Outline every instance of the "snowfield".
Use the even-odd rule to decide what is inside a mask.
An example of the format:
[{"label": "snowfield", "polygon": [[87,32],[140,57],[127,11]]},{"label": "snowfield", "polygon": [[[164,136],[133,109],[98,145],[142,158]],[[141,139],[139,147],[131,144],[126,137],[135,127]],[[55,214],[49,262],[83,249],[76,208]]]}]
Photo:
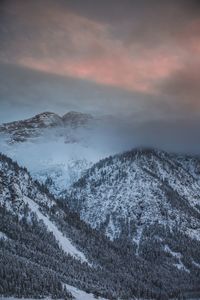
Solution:
[{"label": "snowfield", "polygon": [[66,287],[68,291],[70,291],[73,296],[74,296],[76,300],[97,300],[95,299],[103,300],[107,300],[107,299],[99,297],[97,299],[93,294],[89,294],[75,287],[71,286],[67,284],[65,284]]},{"label": "snowfield", "polygon": [[[124,134],[120,136],[116,129],[116,124],[120,124],[118,120],[114,120],[109,117],[103,116],[100,118],[96,118],[90,115],[76,112],[69,112],[62,117],[50,112],[44,112],[29,119],[0,125],[0,151],[18,162],[21,166],[25,166],[31,173],[32,177],[42,183],[46,183],[49,189],[54,195],[58,196],[72,184],[78,180],[91,165],[101,159],[133,146],[131,145],[126,147],[127,143],[130,139]],[[125,139],[123,143],[121,139]]]},{"label": "snowfield", "polygon": [[38,219],[42,220],[47,227],[48,230],[53,233],[55,237],[59,244],[66,253],[72,256],[77,259],[79,259],[83,262],[87,262],[88,264],[88,261],[83,253],[76,249],[76,247],[72,245],[71,241],[66,237],[65,237],[61,231],[59,231],[57,227],[39,210],[39,206],[32,200],[29,198],[24,196],[23,199],[24,202],[30,206],[28,207],[32,210],[31,211],[35,212],[38,218]]}]

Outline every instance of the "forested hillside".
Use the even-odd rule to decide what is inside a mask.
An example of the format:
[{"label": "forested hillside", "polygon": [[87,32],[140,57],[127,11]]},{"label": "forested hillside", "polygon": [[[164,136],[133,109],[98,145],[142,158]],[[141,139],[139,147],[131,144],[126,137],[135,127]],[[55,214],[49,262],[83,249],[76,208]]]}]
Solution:
[{"label": "forested hillside", "polygon": [[63,287],[64,282],[87,292],[102,296],[108,299],[130,299],[137,296],[160,299],[167,299],[190,291],[197,292],[200,284],[199,242],[182,233],[176,228],[171,228],[158,223],[145,228],[138,247],[127,238],[126,226],[120,237],[111,242],[104,234],[81,221],[77,213],[71,212],[65,200],[56,200],[45,187],[34,181],[26,170],[2,154],[0,160],[0,185],[1,189],[0,200],[1,205],[0,210],[1,215],[0,222],[0,255],[1,259],[0,276],[0,290],[2,295],[7,296],[29,297],[48,296],[70,299],[70,294]]}]

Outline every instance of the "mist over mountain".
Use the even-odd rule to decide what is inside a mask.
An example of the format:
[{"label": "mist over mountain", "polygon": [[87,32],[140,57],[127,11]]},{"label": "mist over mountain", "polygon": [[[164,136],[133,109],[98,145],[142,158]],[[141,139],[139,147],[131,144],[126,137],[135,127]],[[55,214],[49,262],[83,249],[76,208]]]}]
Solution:
[{"label": "mist over mountain", "polygon": [[[5,155],[1,155],[1,199],[0,206],[2,217],[0,234],[2,267],[6,275],[0,287],[4,295],[35,297],[46,295],[58,298],[63,297],[70,299],[72,293],[77,300],[82,297],[88,299],[87,292],[92,296],[99,295],[106,299],[114,299],[138,297],[158,299],[169,299],[181,295],[194,297],[199,295],[199,268],[200,213],[199,206],[200,184],[199,170],[200,164],[199,156],[176,153],[168,153],[162,150],[142,148],[123,153],[132,143],[132,130],[128,130],[128,122],[124,123],[116,117],[108,116],[97,117],[90,114],[71,111],[61,116],[51,112],[43,112],[29,119],[2,124],[0,128],[1,139],[0,150],[30,170],[30,174]],[[28,280],[25,286],[19,271],[21,267]],[[40,278],[42,276],[47,276],[52,288]],[[38,247],[38,240],[42,234],[44,242]],[[8,277],[11,281],[12,288],[7,287]],[[34,282],[34,289],[30,288],[29,280]],[[17,281],[10,275],[14,273],[18,277]],[[35,261],[40,264],[35,270]],[[8,267],[3,266],[6,259]]]},{"label": "mist over mountain", "polygon": [[68,112],[62,117],[54,113],[46,112],[35,116],[27,120],[8,123],[0,126],[1,140],[0,150],[19,162],[22,165],[28,167],[34,177],[44,183],[49,183],[49,188],[51,185],[51,191],[58,194],[73,182],[80,177],[83,171],[89,167],[93,163],[104,157],[123,149],[126,145],[120,146],[120,137],[113,124],[117,120],[107,117],[95,118],[91,115],[75,112]]},{"label": "mist over mountain", "polygon": [[[171,123],[163,127],[159,122],[147,123],[145,127],[140,121],[135,120],[135,128],[132,127],[130,119],[125,119],[110,115],[97,116],[89,114],[71,111],[61,116],[51,112],[44,112],[28,119],[2,124],[0,127],[0,151],[8,155],[30,170],[32,176],[41,182],[47,184],[53,194],[58,195],[84,174],[84,171],[99,160],[108,156],[140,146],[143,147],[155,147],[179,153],[195,153],[199,146],[198,139],[185,130],[183,135],[187,134],[188,143],[185,146],[185,137],[182,136],[183,124],[176,122],[176,124]],[[175,125],[177,129],[180,125],[179,135],[175,133],[174,138],[172,133]],[[195,132],[193,126],[191,126],[191,131]],[[165,134],[159,136],[161,130]],[[197,136],[200,134],[197,129]],[[194,127],[197,128],[197,122]],[[194,151],[193,147],[197,148]]]},{"label": "mist over mountain", "polygon": [[47,111],[55,113],[62,117],[67,111],[75,111],[90,114],[96,118],[104,116],[113,120],[112,129],[118,132],[120,139],[118,143],[122,150],[127,150],[139,146],[148,146],[160,148],[169,151],[199,153],[200,147],[198,142],[199,138],[199,120],[198,107],[194,112],[190,112],[189,106],[181,106],[171,97],[152,95],[145,95],[137,92],[133,93],[123,90],[95,84],[90,82],[77,79],[49,74],[10,64],[2,64],[0,71],[0,100],[1,98],[0,122],[4,123],[31,118],[35,115]]},{"label": "mist over mountain", "polygon": [[200,0],[98,0],[8,0],[0,2],[0,298],[7,300],[27,299],[104,300],[200,300],[200,93]]}]

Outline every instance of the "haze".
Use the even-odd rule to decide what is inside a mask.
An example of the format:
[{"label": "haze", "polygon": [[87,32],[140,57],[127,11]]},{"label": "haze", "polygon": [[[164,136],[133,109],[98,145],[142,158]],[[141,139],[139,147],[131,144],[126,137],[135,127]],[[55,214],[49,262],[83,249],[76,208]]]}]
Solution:
[{"label": "haze", "polygon": [[[110,116],[121,121],[114,124],[116,131],[123,132],[122,137],[127,136],[128,146],[149,145],[169,150],[196,153],[200,152],[199,140],[200,92],[200,6],[199,1],[187,1],[181,0],[173,1],[139,0],[125,1],[111,0],[106,1],[56,0],[5,0],[0,3],[0,119],[1,123],[30,117],[43,111],[52,111],[62,115],[71,110],[91,113],[97,116]],[[126,144],[123,137],[119,142],[122,149]]]}]

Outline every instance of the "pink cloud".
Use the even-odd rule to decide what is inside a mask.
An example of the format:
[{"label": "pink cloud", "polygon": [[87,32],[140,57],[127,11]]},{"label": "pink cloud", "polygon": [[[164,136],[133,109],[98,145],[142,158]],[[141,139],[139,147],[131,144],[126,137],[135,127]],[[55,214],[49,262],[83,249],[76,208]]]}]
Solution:
[{"label": "pink cloud", "polygon": [[[158,93],[159,91],[156,87],[158,82],[168,79],[171,75],[177,72],[184,66],[185,62],[188,58],[192,59],[192,55],[198,55],[200,48],[200,39],[197,38],[199,31],[200,25],[197,21],[191,24],[181,32],[178,33],[177,37],[167,44],[156,44],[149,49],[142,44],[138,45],[137,41],[133,41],[129,47],[113,33],[114,29],[111,25],[101,23],[73,13],[70,11],[63,11],[55,5],[54,9],[47,9],[44,11],[38,11],[37,16],[30,9],[17,6],[15,8],[21,16],[23,21],[23,26],[33,24],[35,33],[33,38],[20,37],[20,42],[16,41],[17,55],[9,57],[9,61],[34,69],[64,76],[70,76],[93,81],[100,84],[108,85],[134,91],[138,91],[148,93]],[[186,37],[190,37],[190,43],[188,44]],[[193,33],[191,38],[190,36],[191,31]]]},{"label": "pink cloud", "polygon": [[158,53],[150,53],[147,55],[135,58],[130,56],[125,49],[120,49],[120,54],[118,50],[113,50],[111,55],[106,54],[96,57],[77,59],[57,59],[55,60],[47,58],[41,60],[32,58],[31,57],[23,58],[18,62],[22,65],[38,70],[65,76],[70,76],[90,80],[102,84],[118,87],[129,90],[146,92],[149,93],[155,92],[153,87],[155,81],[163,79],[179,67],[178,61],[174,56],[170,57],[164,54]]}]

